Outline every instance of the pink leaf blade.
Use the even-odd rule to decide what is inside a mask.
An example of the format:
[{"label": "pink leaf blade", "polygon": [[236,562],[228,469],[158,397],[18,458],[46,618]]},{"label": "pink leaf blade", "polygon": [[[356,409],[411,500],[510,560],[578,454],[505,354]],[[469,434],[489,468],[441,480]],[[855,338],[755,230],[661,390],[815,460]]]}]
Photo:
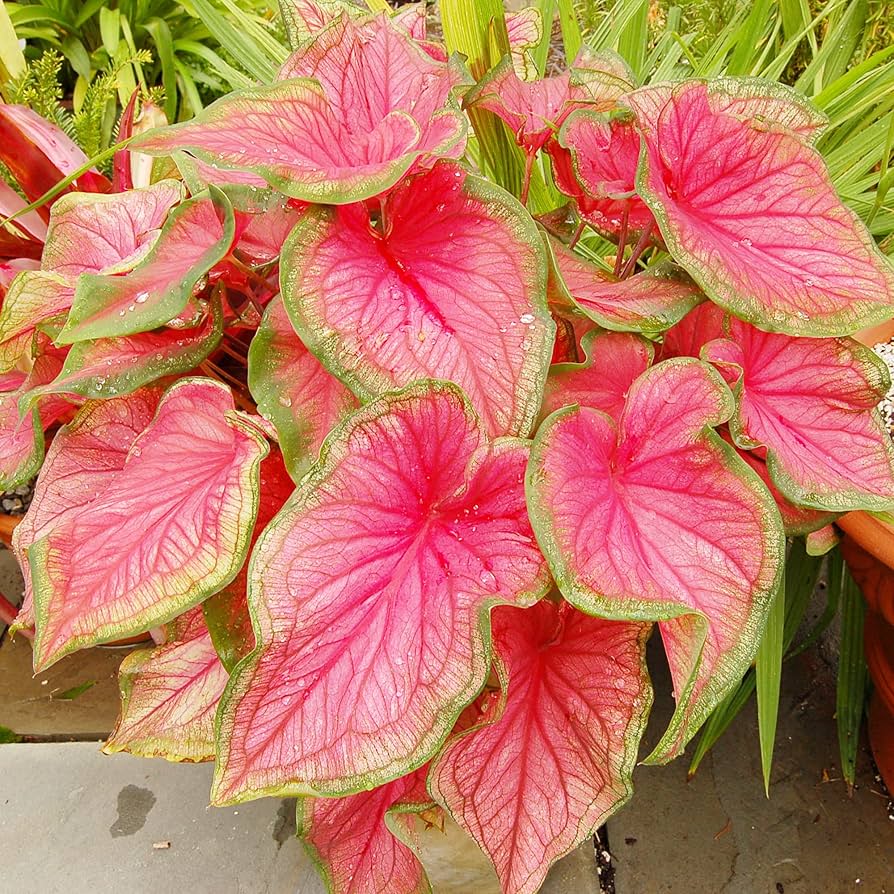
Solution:
[{"label": "pink leaf blade", "polygon": [[582,611],[608,618],[662,622],[678,706],[669,728],[649,760],[666,761],[676,756],[731,686],[738,682],[754,656],[784,554],[783,528],[774,502],[760,480],[710,428],[727,420],[734,410],[733,398],[716,372],[699,360],[670,360],[649,369],[629,389],[626,407],[617,425],[606,415],[587,408],[568,408],[555,412],[538,431],[528,469],[527,489],[533,527],[558,585],[567,599]]},{"label": "pink leaf blade", "polygon": [[[35,667],[40,670],[79,648],[139,633],[165,622],[220,589],[234,577],[244,561],[257,508],[258,469],[268,447],[254,426],[249,426],[235,414],[231,392],[213,380],[184,379],[169,388],[152,422],[132,443],[123,468],[93,500],[56,523],[47,534],[28,547],[36,614]],[[168,492],[160,496],[156,484],[165,480]]]},{"label": "pink leaf blade", "polygon": [[441,162],[431,171],[413,178],[388,196],[389,232],[385,237],[371,226],[365,208],[311,209],[291,234],[282,256],[283,297],[293,325],[307,347],[362,400],[423,378],[449,379],[462,387],[494,436],[527,434],[536,416],[555,329],[545,304],[546,261],[541,240],[522,207],[505,193],[449,162]]},{"label": "pink leaf blade", "polygon": [[[215,803],[234,803],[273,793],[345,795],[393,780],[428,760],[449,732],[463,707],[474,698],[488,674],[488,610],[496,603],[531,604],[546,591],[549,579],[528,522],[522,484],[528,444],[507,438],[488,445],[471,408],[453,384],[421,383],[362,407],[330,437],[322,451],[322,461],[305,476],[289,503],[260,539],[252,562],[249,601],[259,646],[233,673],[220,710],[218,770],[211,795]],[[449,640],[444,639],[444,617],[451,618]]]},{"label": "pink leaf blade", "polygon": [[56,200],[52,206],[48,231],[42,259],[42,269],[73,277],[85,272],[109,274],[124,272],[135,267],[151,249],[170,209],[184,198],[183,184],[173,180],[163,180],[143,189],[136,189],[121,193],[103,194],[69,193]]},{"label": "pink leaf blade", "polygon": [[632,795],[631,777],[653,694],[645,665],[645,642],[651,625],[594,619],[571,608],[545,600],[530,609],[497,608],[493,616],[494,648],[501,660],[504,694],[503,702],[495,702],[478,725],[450,740],[432,767],[429,784],[433,794],[490,857],[506,894],[536,894],[551,864],[587,838]]},{"label": "pink leaf blade", "polygon": [[655,118],[653,101],[648,95],[640,107],[637,91],[624,100],[635,111],[646,149],[638,180],[638,191],[653,210],[668,247],[714,302],[766,330],[811,337],[847,334],[889,318],[894,308],[894,271],[856,215],[841,203],[819,154],[797,134],[782,128],[770,129],[711,108],[707,88],[702,82],[686,82],[675,88]]},{"label": "pink leaf blade", "polygon": [[178,762],[198,762],[214,760],[214,717],[218,702],[229,676],[217,656],[208,631],[198,636],[184,641],[172,642],[153,649],[141,649],[128,655],[122,663],[119,676],[122,699],[121,715],[103,750],[107,754],[125,752],[142,757],[159,757]]},{"label": "pink leaf blade", "polygon": [[145,332],[163,325],[185,310],[196,285],[229,251],[235,239],[235,224],[232,206],[223,193],[211,186],[208,196],[197,196],[185,202],[170,214],[152,250],[134,270],[124,276],[82,275],[79,279],[67,324],[57,338],[57,343],[72,343],[89,339],[117,337]]},{"label": "pink leaf blade", "polygon": [[315,459],[326,435],[360,404],[351,391],[323,367],[295,333],[281,298],[277,297],[268,306],[249,351],[248,382],[259,411],[271,420],[275,426],[287,466],[296,481]]}]

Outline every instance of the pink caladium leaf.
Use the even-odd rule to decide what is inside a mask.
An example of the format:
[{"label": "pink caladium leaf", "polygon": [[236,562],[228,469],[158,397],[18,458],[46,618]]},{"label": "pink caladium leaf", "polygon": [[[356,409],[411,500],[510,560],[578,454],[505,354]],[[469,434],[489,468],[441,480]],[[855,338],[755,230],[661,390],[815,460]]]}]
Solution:
[{"label": "pink caladium leaf", "polygon": [[616,116],[608,116],[594,110],[580,109],[572,113],[562,126],[558,138],[548,145],[557,186],[564,193],[574,199],[581,217],[595,228],[608,234],[642,231],[653,224],[653,213],[636,193],[636,177],[640,151],[640,137],[631,122]]},{"label": "pink caladium leaf", "polygon": [[185,309],[196,286],[216,264],[226,256],[235,241],[235,225],[232,206],[223,193],[211,186],[209,195],[195,197],[185,202],[170,214],[152,250],[134,270],[123,276],[84,274],[79,278],[72,307],[66,325],[57,337],[57,343],[67,344],[90,339],[114,337],[146,332],[170,321]]},{"label": "pink caladium leaf", "polygon": [[0,490],[6,490],[28,481],[39,468],[44,457],[44,431],[72,407],[67,401],[56,397],[45,398],[36,408],[20,415],[18,403],[23,394],[53,378],[58,372],[62,364],[62,358],[53,352],[37,357],[31,370],[15,389],[0,394]]},{"label": "pink caladium leaf", "polygon": [[541,427],[532,450],[527,483],[532,524],[563,595],[580,610],[612,619],[659,620],[677,697],[677,711],[650,761],[666,761],[677,755],[717,703],[738,683],[754,656],[784,556],[784,539],[778,511],[760,479],[711,428],[725,422],[735,410],[732,395],[718,374],[701,361],[677,358],[650,368],[632,384],[619,422],[596,410],[572,407],[557,411]]},{"label": "pink caladium leaf", "polygon": [[535,153],[544,147],[547,142],[559,129],[567,117],[577,108],[588,105],[607,110],[613,108],[620,97],[631,89],[631,85],[610,72],[589,72],[587,77],[576,78],[576,71],[570,70],[561,74],[532,81],[524,81],[516,74],[512,59],[507,56],[488,73],[464,96],[464,106],[482,108],[495,114],[503,120],[514,134],[517,142],[528,153]]},{"label": "pink caladium leaf", "polygon": [[184,191],[181,183],[174,180],[163,180],[151,186],[121,193],[99,194],[68,193],[53,203],[42,261],[42,269],[73,277],[85,272],[109,274],[124,272],[136,266],[152,248],[170,209],[182,200]]},{"label": "pink caladium leaf", "polygon": [[503,438],[489,444],[471,407],[454,384],[422,382],[363,406],[326,441],[320,461],[302,480],[290,501],[259,539],[250,568],[249,603],[258,640],[257,649],[235,669],[219,710],[219,751],[212,801],[234,803],[274,793],[344,795],[391,781],[428,760],[486,680],[489,666],[489,609],[497,603],[531,604],[545,593],[550,579],[533,539],[524,499],[523,478],[528,442]]},{"label": "pink caladium leaf", "polygon": [[269,304],[249,350],[248,369],[248,383],[260,413],[273,422],[287,466],[297,481],[315,459],[323,440],[333,427],[359,405],[355,396],[339,379],[335,378],[305,346],[294,330],[281,298],[277,297]]},{"label": "pink caladium leaf", "polygon": [[328,891],[339,894],[430,894],[431,888],[418,856],[411,816],[427,810],[435,806],[425,787],[427,767],[368,791],[340,798],[300,798],[297,807],[297,833],[326,881]]},{"label": "pink caladium leaf", "polygon": [[314,207],[299,222],[284,248],[282,262],[283,299],[296,330],[310,350],[363,400],[426,377],[451,380],[464,389],[492,435],[526,435],[537,415],[555,329],[545,304],[546,257],[534,224],[513,198],[451,162],[441,162],[430,171],[411,178],[389,195],[385,209],[385,232],[374,226],[364,205],[336,208]]},{"label": "pink caladium leaf", "polygon": [[[785,533],[789,537],[804,535],[820,529],[830,524],[838,516],[834,513],[830,513],[795,505],[782,494],[775,485],[768,471],[765,459],[766,451],[760,448],[748,450],[736,448],[739,455],[759,476],[766,486],[776,502],[783,524]],[[727,430],[720,433],[727,442],[735,446],[732,437]]]},{"label": "pink caladium leaf", "polygon": [[60,522],[28,548],[36,615],[35,668],[41,670],[79,648],[140,633],[165,622],[220,589],[234,577],[244,561],[257,509],[258,469],[267,447],[256,426],[235,411],[230,390],[209,379],[184,379],[171,386],[160,404],[156,416],[131,445],[123,468],[92,501]]},{"label": "pink caladium leaf", "polygon": [[699,289],[676,274],[673,267],[663,264],[621,280],[574,252],[550,235],[547,239],[551,256],[550,302],[579,309],[600,326],[607,329],[639,332],[655,335],[674,325],[705,298]]},{"label": "pink caladium leaf", "polygon": [[11,283],[0,309],[0,371],[7,371],[15,367],[22,357],[30,353],[36,330],[43,323],[55,317],[66,314],[70,308],[74,297],[74,287],[68,279],[55,273],[28,270],[19,273]]},{"label": "pink caladium leaf", "polygon": [[[247,590],[249,563],[247,559],[236,577],[219,592],[209,597],[202,605],[204,619],[216,650],[225,668],[230,672],[240,660],[254,648],[255,640],[247,605]],[[282,507],[294,489],[294,484],[285,466],[282,453],[273,448],[260,466],[260,488],[258,509],[251,541],[248,551],[250,555],[259,536]]]},{"label": "pink caladium leaf", "polygon": [[118,673],[122,700],[120,717],[103,750],[107,754],[125,752],[144,757],[162,757],[168,760],[195,762],[214,760],[214,715],[228,677],[199,614],[199,623],[193,635],[150,649],[140,649],[126,656]]},{"label": "pink caladium leaf", "polygon": [[[0,103],[0,159],[7,167],[29,202],[35,201],[60,181],[83,166],[88,161],[83,152],[59,127],[25,106]],[[110,185],[107,179],[93,168],[74,182],[72,188],[95,192],[107,191]],[[47,219],[49,214],[45,205],[36,211]]]},{"label": "pink caladium leaf", "polygon": [[31,576],[27,561],[27,548],[97,497],[122,470],[132,443],[151,421],[161,393],[155,389],[144,389],[134,394],[101,402],[87,402],[71,422],[59,429],[49,448],[34,490],[32,501],[28,511],[13,533],[12,546],[24,577],[25,595],[17,626],[31,628],[34,624]]},{"label": "pink caladium leaf", "polygon": [[649,341],[632,333],[606,332],[597,330],[586,334],[581,342],[587,358],[584,362],[555,364],[551,368],[546,384],[541,415],[545,417],[559,408],[575,404],[600,410],[617,421],[620,417],[630,385],[652,364],[654,349]]},{"label": "pink caladium leaf", "polygon": [[213,103],[191,121],[149,133],[135,142],[140,151],[165,155],[178,148],[219,166],[254,172],[284,194],[311,202],[346,203],[376,196],[394,185],[420,158],[462,151],[466,124],[451,96],[460,79],[457,68],[432,59],[385,14],[356,23],[343,14],[286,61],[277,83],[234,93]]},{"label": "pink caladium leaf", "polygon": [[704,302],[694,309],[675,325],[664,333],[660,350],[660,359],[675,357],[689,357],[700,358],[702,346],[715,339],[728,335],[728,316],[722,309],[710,302]]},{"label": "pink caladium leaf", "polygon": [[638,91],[624,99],[634,112],[646,145],[637,190],[651,208],[670,250],[716,303],[766,330],[806,336],[842,335],[889,318],[894,310],[894,271],[856,215],[842,204],[830,180],[821,156],[796,133],[712,109],[706,84],[697,81],[680,84],[658,110],[647,92],[642,100]]},{"label": "pink caladium leaf", "polygon": [[209,309],[198,326],[191,329],[166,328],[134,335],[77,342],[70,350],[60,371],[53,380],[28,391],[19,400],[19,412],[26,412],[33,402],[48,394],[78,395],[85,398],[106,398],[130,393],[159,379],[192,371],[220,344],[223,328],[223,313],[220,297],[216,294],[211,300]]},{"label": "pink caladium leaf", "polygon": [[735,390],[739,404],[729,426],[739,447],[767,447],[767,465],[771,478],[782,493],[794,503],[820,510],[840,512],[861,508],[880,510],[894,509],[894,446],[876,407],[888,389],[890,378],[882,359],[852,339],[808,339],[763,332],[733,317],[729,322],[729,336],[709,342],[702,350],[703,357],[716,365]]},{"label": "pink caladium leaf", "polygon": [[307,206],[294,199],[284,203],[280,202],[257,214],[253,214],[247,226],[240,236],[236,246],[243,257],[256,264],[266,264],[278,259],[285,240],[305,211]]},{"label": "pink caladium leaf", "polygon": [[505,894],[536,894],[552,864],[587,838],[632,795],[631,777],[653,695],[645,663],[645,643],[652,625],[592,618],[566,605],[544,600],[529,609],[499,607],[493,614],[494,651],[501,661],[505,698],[493,702],[479,725],[451,740],[433,763],[429,783],[433,795],[491,858]]}]

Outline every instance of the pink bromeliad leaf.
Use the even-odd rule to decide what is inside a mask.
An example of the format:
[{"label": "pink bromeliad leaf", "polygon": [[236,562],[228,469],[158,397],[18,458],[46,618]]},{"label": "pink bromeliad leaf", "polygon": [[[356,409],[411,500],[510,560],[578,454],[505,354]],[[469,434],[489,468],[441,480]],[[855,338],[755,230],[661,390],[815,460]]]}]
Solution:
[{"label": "pink bromeliad leaf", "polygon": [[0,394],[0,490],[6,490],[28,481],[39,468],[44,456],[44,431],[72,407],[67,401],[56,397],[48,397],[41,401],[36,408],[20,415],[18,403],[24,394],[52,379],[58,372],[62,364],[62,358],[52,351],[37,358],[31,370],[14,389]]},{"label": "pink bromeliad leaf", "polygon": [[19,401],[20,411],[24,412],[43,395],[56,394],[78,395],[87,398],[103,398],[130,393],[161,378],[193,371],[216,347],[221,339],[223,328],[223,313],[220,297],[215,296],[207,313],[198,326],[192,329],[166,328],[134,335],[77,342],[70,350],[60,371],[54,379],[25,393]]},{"label": "pink bromeliad leaf", "polygon": [[[235,412],[231,392],[211,379],[185,379],[168,389],[153,420],[132,444],[122,470],[95,499],[53,526],[48,534],[28,547],[36,613],[35,668],[42,669],[81,647],[136,634],[161,624],[220,589],[236,575],[245,558],[257,507],[258,467],[268,447],[255,426]],[[165,491],[159,493],[158,482],[165,481]]]},{"label": "pink bromeliad leaf", "polygon": [[29,510],[14,531],[12,545],[25,580],[25,596],[17,625],[30,628],[34,625],[31,577],[27,562],[27,549],[34,543],[97,497],[122,470],[132,443],[151,421],[161,393],[155,389],[144,389],[126,397],[85,404],[71,422],[59,429],[48,450],[37,481]]},{"label": "pink bromeliad leaf", "polygon": [[218,702],[229,677],[217,654],[199,613],[192,634],[153,649],[140,649],[124,658],[119,673],[122,702],[120,717],[103,750],[107,754],[125,752],[144,757],[162,757],[174,761],[208,761],[214,758],[214,717]]},{"label": "pink bromeliad leaf", "polygon": [[449,741],[441,755],[434,760],[429,781],[432,793],[489,856],[496,869],[504,894],[536,894],[553,862],[585,840],[632,795],[631,777],[652,699],[651,687],[645,664],[645,642],[652,625],[602,620],[585,615],[566,605],[543,600],[531,609],[497,608],[493,615],[494,650],[501,662],[505,699],[494,703],[479,725]]},{"label": "pink bromeliad leaf", "polygon": [[211,799],[216,803],[234,803],[273,793],[345,795],[391,781],[430,758],[484,682],[489,668],[489,609],[498,603],[531,604],[547,590],[548,576],[530,529],[522,484],[528,443],[508,438],[488,444],[474,411],[456,387],[447,383],[418,383],[403,391],[387,395],[359,410],[324,444],[321,462],[304,477],[291,500],[258,541],[250,569],[249,602],[259,643],[254,653],[235,668],[219,712],[219,755]]},{"label": "pink bromeliad leaf", "polygon": [[533,154],[540,150],[559,129],[567,117],[577,108],[590,105],[607,110],[613,108],[620,97],[631,89],[631,85],[610,72],[591,71],[586,78],[577,78],[573,70],[554,76],[526,82],[517,75],[511,57],[506,57],[480,80],[464,97],[464,106],[482,108],[495,114],[503,120],[514,134],[519,145],[527,152]]},{"label": "pink bromeliad leaf", "polygon": [[659,620],[678,702],[675,716],[649,760],[664,761],[678,754],[713,708],[741,678],[755,654],[784,553],[782,526],[772,498],[753,471],[710,428],[726,421],[734,411],[733,397],[717,373],[701,361],[677,358],[650,368],[632,384],[619,422],[593,409],[572,407],[557,411],[540,428],[532,452],[527,481],[532,524],[564,597],[581,610],[613,619]]},{"label": "pink bromeliad leaf", "polygon": [[176,180],[164,180],[146,188],[104,195],[71,193],[60,198],[53,204],[42,262],[42,269],[73,277],[85,272],[111,274],[130,270],[140,262],[152,247],[170,209],[183,198],[183,185]]},{"label": "pink bromeliad leaf", "polygon": [[57,337],[57,343],[72,343],[89,339],[115,337],[145,332],[165,324],[185,309],[197,284],[229,251],[235,239],[235,226],[232,205],[223,193],[211,186],[209,196],[197,196],[185,202],[169,215],[151,251],[135,269],[123,276],[84,274],[79,278],[72,307],[65,327]]},{"label": "pink bromeliad leaf", "polygon": [[547,237],[552,263],[550,286],[550,302],[576,307],[603,328],[626,331],[637,331],[654,335],[674,325],[704,298],[702,293],[692,284],[676,276],[672,267],[661,265],[621,280],[577,254],[554,237]]},{"label": "pink bromeliad leaf", "polygon": [[426,376],[453,381],[464,389],[492,435],[527,434],[537,413],[554,331],[544,300],[546,267],[542,243],[530,219],[512,198],[454,164],[442,161],[430,171],[410,179],[389,195],[385,211],[385,233],[372,224],[366,207],[312,208],[297,225],[282,252],[283,297],[292,322],[307,347],[363,400]]},{"label": "pink bromeliad leaf", "polygon": [[678,86],[657,113],[648,94],[642,104],[636,91],[624,100],[634,110],[646,147],[637,188],[654,213],[668,247],[715,302],[764,329],[811,336],[846,334],[890,317],[894,303],[894,271],[856,215],[840,202],[820,155],[795,132],[711,109],[707,88],[702,82],[687,82]]},{"label": "pink bromeliad leaf", "polygon": [[[739,456],[756,472],[767,487],[776,502],[783,524],[786,535],[790,537],[803,535],[823,528],[831,523],[837,516],[836,514],[795,505],[778,490],[770,476],[765,459],[766,451],[759,448],[747,450],[736,447]],[[721,431],[721,437],[735,447],[732,437],[728,431]]]},{"label": "pink bromeliad leaf", "polygon": [[355,23],[344,14],[296,51],[285,64],[276,84],[236,92],[214,103],[189,122],[154,131],[135,141],[140,151],[165,155],[178,148],[219,166],[252,171],[286,195],[309,201],[345,203],[372,197],[392,187],[420,158],[462,152],[466,123],[451,96],[460,79],[457,68],[434,60],[384,14]]},{"label": "pink bromeliad leaf", "polygon": [[597,331],[586,334],[581,342],[587,357],[584,362],[556,364],[552,366],[546,383],[541,413],[543,417],[562,407],[575,404],[600,410],[618,421],[623,409],[628,391],[634,380],[650,366],[654,355],[654,348],[645,338],[629,333]]},{"label": "pink bromeliad leaf", "polygon": [[298,800],[297,815],[298,835],[320,870],[331,894],[430,894],[431,889],[424,870],[418,858],[412,816],[435,806],[425,787],[426,767],[371,790],[341,798],[302,798]]},{"label": "pink bromeliad leaf", "polygon": [[22,357],[30,352],[37,327],[54,317],[66,314],[70,308],[74,297],[74,287],[68,279],[55,273],[28,270],[19,273],[11,283],[0,309],[0,370],[5,371],[12,369]]},{"label": "pink bromeliad leaf", "polygon": [[640,151],[640,137],[632,123],[621,118],[607,116],[595,110],[579,109],[571,114],[562,126],[558,138],[548,145],[557,186],[564,193],[574,199],[582,218],[597,229],[608,234],[615,234],[623,230],[638,232],[653,224],[652,212],[637,194],[636,177]]},{"label": "pink bromeliad leaf", "polygon": [[[217,653],[228,672],[256,646],[247,604],[247,592],[249,563],[248,558],[234,579],[225,587],[202,603],[202,612]],[[248,552],[250,556],[258,538],[294,490],[294,484],[284,464],[282,453],[273,448],[268,456],[262,461],[260,469],[260,487],[258,509],[253,533]]]},{"label": "pink bromeliad leaf", "polygon": [[886,366],[873,352],[850,339],[808,339],[763,332],[733,317],[728,323],[730,336],[707,343],[701,353],[725,375],[738,397],[737,411],[729,424],[738,447],[767,447],[767,467],[775,485],[794,503],[826,511],[840,512],[860,508],[883,510],[894,508],[894,446],[876,407],[888,389],[889,377]]},{"label": "pink bromeliad leaf", "polygon": [[269,304],[249,351],[248,382],[259,411],[274,423],[287,466],[297,480],[315,459],[324,438],[338,422],[360,404],[347,387],[324,368],[320,362],[305,346],[292,327],[281,298],[277,297]]}]

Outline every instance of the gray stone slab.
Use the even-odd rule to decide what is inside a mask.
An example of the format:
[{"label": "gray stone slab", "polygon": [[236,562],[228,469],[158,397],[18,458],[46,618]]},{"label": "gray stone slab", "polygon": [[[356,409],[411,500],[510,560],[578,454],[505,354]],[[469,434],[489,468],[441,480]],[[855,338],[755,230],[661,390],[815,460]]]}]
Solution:
[{"label": "gray stone slab", "polygon": [[[25,894],[109,894],[153,892],[219,892],[223,894],[324,894],[323,885],[294,835],[294,802],[269,799],[229,808],[207,807],[211,768],[207,765],[178,765],[124,755],[102,756],[97,743],[84,743],[8,745],[0,747],[0,850],[3,855],[1,890]],[[423,859],[437,894],[498,894],[499,888],[488,861],[459,829],[449,823],[444,833],[432,828],[421,833]],[[591,845],[587,844],[556,866],[544,890],[553,894],[596,894]]]},{"label": "gray stone slab", "polygon": [[[764,795],[754,703],[740,715],[687,784],[688,755],[665,767],[638,767],[634,777],[635,792],[632,802],[609,823],[608,834],[614,863],[617,894],[842,894],[846,892],[894,892],[894,823],[888,819],[887,800],[876,788],[867,753],[861,755],[857,788],[850,799],[840,776],[836,727],[834,677],[818,655],[806,654],[786,664],[769,801]],[[665,694],[658,698],[645,745],[655,744],[671,713],[666,676],[659,669],[655,675]]]}]

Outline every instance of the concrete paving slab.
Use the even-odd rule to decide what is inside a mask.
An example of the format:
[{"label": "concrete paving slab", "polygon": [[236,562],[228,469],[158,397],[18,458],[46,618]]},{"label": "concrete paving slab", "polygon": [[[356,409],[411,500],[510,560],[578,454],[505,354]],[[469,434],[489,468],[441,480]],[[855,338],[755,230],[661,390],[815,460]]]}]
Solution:
[{"label": "concrete paving slab", "polygon": [[[702,765],[693,780],[687,784],[688,756],[664,767],[638,767],[634,777],[635,792],[632,802],[609,823],[608,834],[613,859],[617,894],[842,894],[849,892],[894,893],[894,823],[888,817],[888,801],[877,789],[867,753],[861,755],[857,788],[850,799],[837,767],[839,762],[834,709],[834,677],[817,654],[806,654],[787,663],[783,682],[777,743],[769,801],[764,795],[754,706],[744,710]],[[653,673],[664,694],[657,699],[645,746],[654,745],[672,712],[666,673],[658,665]]]},{"label": "concrete paving slab", "polygon": [[[0,748],[0,851],[3,855],[2,890],[24,894],[149,894],[153,892],[219,892],[223,894],[325,894],[322,883],[295,836],[293,801],[269,799],[229,808],[207,808],[211,771],[210,765],[178,765],[124,755],[102,756],[97,743],[83,743],[6,745]],[[456,826],[448,824],[445,835],[431,828],[422,834],[423,859],[438,894],[498,894],[499,888],[487,860]],[[598,894],[592,863],[592,845],[586,844],[556,867],[544,891],[553,894]]]}]

